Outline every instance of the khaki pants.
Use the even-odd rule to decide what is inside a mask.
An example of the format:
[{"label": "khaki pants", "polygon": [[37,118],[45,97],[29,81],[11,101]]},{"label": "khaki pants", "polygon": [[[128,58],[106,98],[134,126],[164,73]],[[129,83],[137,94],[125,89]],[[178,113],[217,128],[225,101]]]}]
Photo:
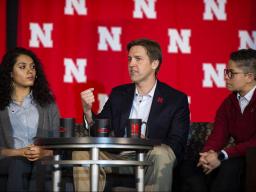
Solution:
[{"label": "khaki pants", "polygon": [[[153,165],[145,168],[145,191],[171,191],[172,187],[173,168],[174,168],[176,157],[173,151],[169,146],[163,144],[159,146],[156,146],[146,154],[145,160],[153,162]],[[75,190],[80,192],[85,191],[90,191],[90,172],[89,168],[83,167],[74,167],[74,174],[73,172],[74,178]],[[103,191],[105,186],[106,178],[106,173],[112,172],[110,168],[100,168],[99,191]],[[88,160],[90,155],[88,151],[75,151],[72,155],[73,160]],[[109,153],[105,153],[101,152],[100,155],[100,159],[105,160],[114,159],[118,159],[118,155],[113,155]],[[131,169],[127,166],[127,171],[121,171],[124,172],[130,173]],[[122,170],[125,170],[125,167],[122,167]],[[124,159],[121,156],[120,159]]]}]

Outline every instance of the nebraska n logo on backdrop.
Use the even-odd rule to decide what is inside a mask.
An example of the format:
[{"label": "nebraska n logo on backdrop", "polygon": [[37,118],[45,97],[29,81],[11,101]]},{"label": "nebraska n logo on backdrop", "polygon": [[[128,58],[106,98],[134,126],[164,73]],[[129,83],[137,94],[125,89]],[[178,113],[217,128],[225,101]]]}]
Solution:
[{"label": "nebraska n logo on backdrop", "polygon": [[[164,0],[117,0],[113,1],[99,0],[62,0],[49,2],[44,0],[30,1],[20,0],[19,26],[23,27],[19,32],[19,46],[23,46],[33,48],[43,61],[46,73],[51,84],[58,103],[61,107],[61,113],[67,116],[75,116],[79,119],[81,117],[82,109],[79,97],[80,91],[87,87],[95,87],[97,98],[97,106],[100,110],[106,97],[114,86],[128,82],[126,45],[130,40],[142,37],[154,39],[160,43],[163,53],[163,64],[158,75],[160,80],[187,93],[189,96],[192,121],[213,121],[213,115],[220,103],[228,93],[225,88],[225,84],[223,70],[226,66],[227,59],[231,51],[244,48],[256,48],[256,12],[250,7],[256,7],[256,1],[246,0],[204,0],[192,1]],[[236,10],[243,6],[243,15]],[[210,106],[204,108],[197,106]],[[206,98],[201,96],[206,94]]]}]

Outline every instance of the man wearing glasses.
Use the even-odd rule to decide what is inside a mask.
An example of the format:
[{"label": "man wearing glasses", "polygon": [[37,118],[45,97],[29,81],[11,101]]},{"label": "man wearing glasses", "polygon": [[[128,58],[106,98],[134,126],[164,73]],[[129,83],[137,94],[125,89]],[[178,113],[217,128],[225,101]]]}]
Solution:
[{"label": "man wearing glasses", "polygon": [[[242,177],[245,171],[245,158],[246,150],[251,147],[256,147],[256,65],[256,51],[252,49],[243,49],[238,51],[231,53],[225,74],[226,87],[232,92],[223,102],[217,112],[214,125],[213,131],[206,143],[200,156],[199,161],[197,166],[202,168],[203,172],[207,175],[206,177],[212,179],[202,179],[201,183],[197,183],[198,187],[195,191],[237,191],[241,191],[243,186]],[[234,137],[236,145],[225,148],[231,136]],[[190,187],[189,191],[194,191]],[[209,183],[204,181],[211,181]]]}]

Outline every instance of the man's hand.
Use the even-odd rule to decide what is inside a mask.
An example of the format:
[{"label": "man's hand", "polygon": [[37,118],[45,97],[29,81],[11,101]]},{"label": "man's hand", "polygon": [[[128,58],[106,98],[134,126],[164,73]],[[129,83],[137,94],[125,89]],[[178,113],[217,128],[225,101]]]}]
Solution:
[{"label": "man's hand", "polygon": [[210,150],[208,155],[207,155],[206,159],[208,163],[207,165],[204,165],[204,169],[206,169],[208,170],[204,173],[208,174],[213,170],[220,166],[221,163],[219,159],[218,158],[218,153],[212,150]]},{"label": "man's hand", "polygon": [[92,107],[92,105],[95,100],[94,93],[93,95],[94,88],[90,88],[80,93],[80,94],[83,107],[84,113],[89,113],[87,112],[91,111]]},{"label": "man's hand", "polygon": [[203,170],[206,173],[204,174],[209,174],[211,172],[216,168],[219,166],[220,166],[221,162],[219,161],[217,152],[216,152],[212,150],[207,151],[209,152],[200,153],[200,157],[201,156],[197,165],[198,166],[202,166]]},{"label": "man's hand", "polygon": [[199,167],[205,165],[203,164],[208,164],[207,160],[206,159],[206,158],[208,154],[208,152],[202,152],[204,153],[199,153],[200,156],[199,161],[197,165]]},{"label": "man's hand", "polygon": [[88,123],[89,124],[93,122],[92,115],[92,105],[95,100],[95,97],[93,93],[94,89],[95,88],[90,88],[80,93],[83,109],[85,116],[86,119]]}]

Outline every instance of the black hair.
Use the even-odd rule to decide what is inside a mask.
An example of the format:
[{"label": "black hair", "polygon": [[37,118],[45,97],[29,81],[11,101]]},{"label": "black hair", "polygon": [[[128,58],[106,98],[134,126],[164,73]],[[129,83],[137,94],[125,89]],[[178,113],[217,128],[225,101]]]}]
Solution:
[{"label": "black hair", "polygon": [[256,80],[256,50],[252,49],[240,49],[240,50],[233,52],[230,55],[230,60],[231,60],[237,63],[237,66],[243,70],[244,72],[249,73],[253,73]]},{"label": "black hair", "polygon": [[54,98],[50,90],[49,85],[46,78],[42,68],[41,62],[37,56],[30,50],[24,48],[18,47],[11,50],[7,51],[5,55],[3,56],[0,67],[0,110],[2,110],[6,108],[12,100],[11,95],[13,90],[12,83],[12,79],[11,74],[13,70],[14,65],[17,61],[17,58],[21,55],[25,55],[31,57],[35,65],[36,74],[36,78],[33,86],[31,87],[33,99],[41,106],[43,107],[50,103],[54,102]]}]

